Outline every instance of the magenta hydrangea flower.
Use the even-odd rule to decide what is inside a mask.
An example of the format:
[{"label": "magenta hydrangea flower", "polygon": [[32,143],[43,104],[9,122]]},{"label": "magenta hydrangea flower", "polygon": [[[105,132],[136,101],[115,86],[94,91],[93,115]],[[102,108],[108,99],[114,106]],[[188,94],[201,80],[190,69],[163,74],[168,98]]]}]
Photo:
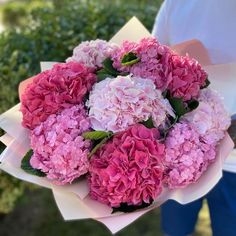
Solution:
[{"label": "magenta hydrangea flower", "polygon": [[183,98],[184,101],[188,101],[192,99],[197,99],[199,95],[200,89],[204,86],[206,82],[207,76],[206,72],[202,69],[201,65],[194,59],[190,58],[186,56],[173,55],[170,61],[171,61],[171,66],[170,64],[171,70],[172,78],[168,84],[168,89],[173,97],[178,97]]},{"label": "magenta hydrangea flower", "polygon": [[102,63],[106,58],[111,57],[111,55],[118,47],[116,44],[108,42],[104,40],[96,39],[98,40],[87,41],[83,42],[76,47],[75,47],[73,51],[73,55],[66,60],[67,62],[71,61],[75,61],[83,64],[88,67],[95,69],[100,68],[102,67]]},{"label": "magenta hydrangea flower", "polygon": [[[173,51],[169,48],[165,46],[160,44],[155,38],[149,37],[151,38],[146,38],[142,39],[139,43],[137,43],[126,41],[123,44],[120,48],[116,50],[112,56],[113,62],[114,60],[113,66],[120,71],[127,72],[131,73],[136,76],[152,80],[160,91],[164,91],[166,89],[168,84],[172,78],[170,68],[170,62]],[[139,62],[129,66],[122,66],[121,61],[124,55],[130,52],[132,52],[136,54],[140,61]]]},{"label": "magenta hydrangea flower", "polygon": [[75,104],[81,103],[87,93],[91,90],[92,86],[96,81],[96,76],[88,69],[82,65],[73,61],[68,63],[59,63],[54,65],[52,69],[41,73],[36,76],[33,81],[26,89],[22,96],[21,103],[21,110],[23,117],[22,125],[27,128],[32,129],[39,125],[42,122],[46,120],[49,115],[58,113],[65,108],[71,107]]},{"label": "magenta hydrangea flower", "polygon": [[198,108],[191,112],[187,114],[181,119],[187,121],[193,125],[194,125],[198,132],[201,136],[207,143],[216,144],[225,136],[225,131],[229,128],[231,121],[229,113],[225,109],[223,102],[223,100],[217,92],[208,88],[201,90],[199,98],[199,104]]},{"label": "magenta hydrangea flower", "polygon": [[216,156],[216,146],[205,142],[197,131],[191,124],[182,122],[175,125],[169,133],[165,141],[166,151],[164,162],[166,170],[166,182],[169,188],[173,189],[185,187],[192,183],[196,182],[211,163],[215,160]]},{"label": "magenta hydrangea flower", "polygon": [[121,203],[126,203],[129,205],[139,205],[143,203],[150,203],[158,197],[162,191],[162,182],[164,169],[162,162],[165,151],[165,145],[158,142],[159,134],[157,128],[149,129],[139,124],[133,126],[127,130],[114,135],[112,139],[98,150],[96,154],[92,156],[89,172],[89,185],[91,198],[112,207],[119,207]]},{"label": "magenta hydrangea flower", "polygon": [[86,174],[89,167],[88,154],[90,149],[91,143],[89,140],[84,140],[81,134],[90,129],[90,124],[83,105],[76,105],[63,111],[57,115],[54,114],[49,116],[46,121],[43,122],[33,130],[31,132],[31,146],[34,153],[30,161],[33,168],[41,170],[42,172],[46,173],[48,179],[52,180],[56,184],[62,185],[63,184],[70,183],[82,175]]},{"label": "magenta hydrangea flower", "polygon": [[129,76],[119,76],[114,79],[108,78],[96,84],[90,94],[89,99],[86,104],[89,109],[89,115],[91,123],[93,129],[98,130],[112,131],[115,132],[126,130],[129,126],[139,122],[148,120],[151,115],[155,127],[163,126],[167,119],[167,115],[175,116],[168,101],[169,100],[163,98],[161,92],[157,89],[152,81],[128,75]]}]

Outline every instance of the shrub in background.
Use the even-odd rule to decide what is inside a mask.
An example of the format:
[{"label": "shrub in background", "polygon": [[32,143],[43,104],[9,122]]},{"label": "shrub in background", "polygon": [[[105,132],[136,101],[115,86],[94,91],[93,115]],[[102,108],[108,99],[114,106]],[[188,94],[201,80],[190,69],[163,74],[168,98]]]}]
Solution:
[{"label": "shrub in background", "polygon": [[0,214],[6,214],[10,212],[13,208],[17,199],[22,195],[24,188],[24,184],[19,181],[20,180],[15,179],[10,176],[6,174],[1,173],[0,178]]},{"label": "shrub in background", "polygon": [[15,28],[22,26],[27,23],[26,20],[27,17],[34,8],[44,8],[46,5],[47,7],[52,6],[52,5],[51,1],[41,0],[20,0],[16,1],[12,1],[6,2],[1,8],[0,6],[0,10],[2,17],[2,21],[6,28],[7,27],[17,27]]}]

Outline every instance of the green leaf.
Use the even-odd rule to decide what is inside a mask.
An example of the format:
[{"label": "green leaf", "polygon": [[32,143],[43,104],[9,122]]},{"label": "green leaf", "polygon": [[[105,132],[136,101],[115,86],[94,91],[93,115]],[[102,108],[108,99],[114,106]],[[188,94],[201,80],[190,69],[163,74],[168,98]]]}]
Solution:
[{"label": "green leaf", "polygon": [[96,82],[99,82],[107,78],[110,78],[114,76],[112,75],[110,75],[108,71],[104,69],[102,69],[98,71],[97,70],[96,74],[98,78],[98,81]]},{"label": "green leaf", "polygon": [[113,66],[113,62],[111,58],[106,58],[103,62],[104,69],[107,73],[111,75],[116,76],[120,74]]},{"label": "green leaf", "polygon": [[98,149],[110,139],[113,135],[113,133],[112,132],[98,131],[89,131],[91,132],[86,132],[81,135],[86,139],[93,140],[94,145],[95,145],[91,151],[88,157],[90,158],[91,156],[95,154]]},{"label": "green leaf", "polygon": [[111,137],[107,137],[103,139],[91,150],[91,151],[88,157],[90,158],[96,153],[99,148],[101,148],[102,145],[106,143],[109,139]]},{"label": "green leaf", "polygon": [[170,95],[169,96],[169,92],[170,91],[166,90],[162,92],[162,96],[165,98],[169,97]]},{"label": "green leaf", "polygon": [[170,122],[170,126],[168,127],[163,131],[162,130],[161,136],[162,134],[162,139],[159,141],[165,141],[166,140],[166,136],[167,136],[170,130],[177,122],[179,118],[177,115],[175,118],[171,117],[169,118]]},{"label": "green leaf", "polygon": [[174,117],[171,117],[169,118],[170,122],[170,126],[167,128],[169,129],[173,127],[178,121],[179,117],[178,119],[178,116]]},{"label": "green leaf", "polygon": [[41,177],[45,177],[46,175],[45,173],[37,169],[35,169],[31,166],[30,161],[31,158],[33,154],[33,150],[32,149],[28,151],[24,157],[21,162],[21,169],[22,169],[26,172],[30,174],[35,175]]},{"label": "green leaf", "polygon": [[96,74],[98,78],[98,82],[99,82],[107,78],[112,78],[118,76],[120,74],[113,66],[113,60],[112,62],[111,58],[107,58],[103,61],[102,65],[103,63],[104,68],[101,69],[96,72]]},{"label": "green leaf", "polygon": [[190,112],[195,109],[199,106],[199,102],[196,100],[194,100],[194,99],[184,103],[183,98],[171,97],[171,95],[169,91],[167,90],[168,91],[164,91],[163,93],[169,101],[171,105],[174,110],[176,115],[177,115],[178,119],[185,114],[189,112]]},{"label": "green leaf", "polygon": [[119,74],[122,76],[126,76],[130,74],[129,72],[123,72]]},{"label": "green leaf", "polygon": [[151,203],[146,203],[144,202],[140,205],[139,206],[129,205],[126,203],[121,203],[120,207],[117,208],[113,207],[112,210],[113,208],[112,214],[116,213],[117,212],[126,212],[124,213],[132,212],[136,210],[145,208],[149,206],[153,203],[153,201],[152,199]]},{"label": "green leaf", "polygon": [[202,89],[207,88],[210,84],[210,82],[207,76],[205,83],[205,85],[200,88]]},{"label": "green leaf", "polygon": [[98,140],[106,138],[110,138],[113,134],[112,132],[100,131],[88,131],[90,132],[85,132],[82,134],[83,138],[91,140]]},{"label": "green leaf", "polygon": [[153,117],[149,117],[149,119],[145,121],[141,122],[141,124],[142,124],[147,128],[155,128],[152,118]]},{"label": "green leaf", "polygon": [[132,52],[130,52],[126,54],[122,57],[121,62],[121,63],[123,66],[127,66],[135,64],[139,62],[140,61],[140,57],[139,59],[136,54]]},{"label": "green leaf", "polygon": [[187,111],[185,107],[185,105],[182,98],[171,97],[173,98],[169,98],[169,101],[171,105],[175,111],[176,115],[180,118],[182,116],[186,113],[187,113]]},{"label": "green leaf", "polygon": [[192,100],[188,102],[188,107],[190,112],[191,111],[195,109],[199,106],[199,102],[196,100]]}]

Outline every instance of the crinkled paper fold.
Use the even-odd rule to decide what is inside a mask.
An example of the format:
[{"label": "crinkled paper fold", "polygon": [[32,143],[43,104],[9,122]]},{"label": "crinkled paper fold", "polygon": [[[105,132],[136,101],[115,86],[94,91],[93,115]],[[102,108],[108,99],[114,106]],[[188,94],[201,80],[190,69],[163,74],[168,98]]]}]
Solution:
[{"label": "crinkled paper fold", "polygon": [[[119,213],[111,214],[112,209],[96,201],[91,200],[88,194],[88,188],[86,179],[78,181],[72,185],[60,186],[54,186],[48,179],[31,175],[23,171],[20,167],[22,158],[30,148],[29,131],[21,126],[22,113],[19,110],[21,105],[19,104],[0,115],[0,126],[6,133],[0,139],[7,147],[0,156],[0,168],[15,177],[44,187],[52,189],[55,200],[60,211],[65,220],[70,220],[92,218],[101,222],[107,226],[112,233],[115,233],[123,228],[147,212],[159,206],[168,199],[173,199],[183,204],[191,202],[203,196],[212,189],[222,176],[222,172],[223,162],[233,148],[233,142],[227,133],[218,147],[217,156],[216,160],[201,177],[197,182],[183,189],[173,190],[164,189],[162,194],[150,207],[130,213]],[[229,65],[223,65],[207,66],[206,69],[212,82],[212,87],[218,90],[226,99],[226,106],[231,113],[235,112],[236,101],[235,100],[236,95],[232,87],[232,81],[236,74],[236,63]],[[134,16],[111,40],[119,44],[125,39],[138,41],[140,38],[151,36],[144,26]],[[32,80],[32,78],[21,83],[18,93],[22,93],[24,89]],[[55,62],[43,62],[41,65],[42,70],[51,68]]]}]

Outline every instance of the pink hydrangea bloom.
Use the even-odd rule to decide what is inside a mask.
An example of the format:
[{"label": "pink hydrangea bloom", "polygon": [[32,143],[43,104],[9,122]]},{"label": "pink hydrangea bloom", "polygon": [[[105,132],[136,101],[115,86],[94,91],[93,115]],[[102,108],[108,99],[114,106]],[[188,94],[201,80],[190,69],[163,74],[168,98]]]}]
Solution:
[{"label": "pink hydrangea bloom", "polygon": [[89,178],[90,196],[94,199],[99,201],[112,207],[119,207],[121,203],[126,203],[129,205],[139,205],[143,202],[148,203],[157,198],[162,191],[162,182],[164,169],[162,164],[165,148],[164,144],[158,143],[159,133],[157,129],[148,129],[142,125],[138,124],[125,131],[114,135],[112,139],[98,150],[96,154],[91,158],[89,173],[90,173]]},{"label": "pink hydrangea bloom", "polygon": [[[164,91],[171,79],[170,63],[171,57],[173,53],[170,48],[160,44],[155,38],[149,37],[151,38],[146,38],[142,39],[139,43],[137,43],[126,41],[123,44],[119,49],[115,51],[112,57],[113,61],[114,61],[113,66],[120,71],[129,72],[139,77],[152,80],[160,91]],[[130,52],[135,53],[140,60],[139,62],[130,66],[122,66],[121,61],[124,55]]]},{"label": "pink hydrangea bloom", "polygon": [[96,80],[96,76],[90,72],[87,68],[80,64],[75,62],[71,62],[67,63],[59,63],[54,65],[52,69],[41,73],[36,76],[33,81],[26,89],[22,96],[21,105],[21,109],[23,116],[23,126],[32,129],[34,128],[42,122],[46,120],[49,115],[54,114],[64,109],[72,106],[72,105],[81,103],[88,91],[90,91],[92,87]]},{"label": "pink hydrangea bloom", "polygon": [[168,89],[173,97],[181,97],[185,101],[198,98],[200,90],[201,87],[205,85],[205,82],[207,78],[207,74],[206,73],[195,59],[190,58],[186,56],[173,55],[171,59],[171,69],[172,79],[171,79],[169,84],[168,85]]},{"label": "pink hydrangea bloom", "polygon": [[201,90],[199,100],[199,107],[195,110],[191,112],[186,114],[182,119],[187,121],[194,125],[203,139],[209,143],[215,144],[222,139],[225,135],[225,131],[229,128],[231,120],[229,115],[225,109],[222,99],[217,92],[207,88],[208,89]]},{"label": "pink hydrangea bloom", "polygon": [[166,168],[166,182],[169,188],[173,189],[177,188],[181,188],[186,186],[197,181],[210,164],[215,160],[216,156],[216,146],[205,142],[201,139],[200,135],[197,131],[191,124],[187,123],[177,123],[174,127],[169,133],[165,142],[166,150],[165,159],[164,163]]},{"label": "pink hydrangea bloom", "polygon": [[153,120],[155,127],[159,127],[160,125],[164,125],[167,119],[167,115],[171,115],[174,116],[174,114],[168,100],[163,98],[161,92],[155,88],[153,81],[127,75],[129,76],[119,76],[114,79],[108,78],[96,84],[90,94],[89,99],[86,104],[90,110],[89,111],[89,115],[91,123],[93,129],[98,130],[103,130],[116,132],[125,130],[131,125],[135,124],[142,121],[146,121],[151,115]]},{"label": "pink hydrangea bloom", "polygon": [[97,39],[98,40],[87,41],[83,42],[76,47],[74,48],[72,57],[70,57],[66,60],[67,62],[72,61],[76,61],[83,64],[88,67],[94,68],[94,69],[103,67],[102,66],[102,62],[107,58],[111,56],[111,55],[118,47],[116,44],[108,42],[103,40]]},{"label": "pink hydrangea bloom", "polygon": [[63,184],[70,183],[75,179],[87,173],[89,166],[88,155],[91,143],[87,140],[84,140],[81,134],[84,132],[89,130],[90,124],[85,111],[83,105],[76,105],[63,111],[57,115],[54,114],[49,116],[46,121],[43,122],[33,130],[31,132],[31,145],[34,153],[30,161],[32,167],[38,169],[47,174],[47,178],[58,184]]},{"label": "pink hydrangea bloom", "polygon": [[[138,43],[131,42],[125,41],[121,47],[115,51],[112,57],[113,61],[114,61],[113,66],[120,71],[128,72],[143,78],[150,79],[154,82],[158,89],[162,91],[166,90],[168,88],[170,91],[172,96],[177,97],[182,97],[186,101],[191,99],[195,99],[199,96],[200,87],[204,86],[207,76],[206,72],[202,69],[200,65],[197,61],[186,56],[185,57],[175,54],[170,48],[160,44],[155,38],[144,38]],[[135,53],[140,60],[139,62],[132,65],[126,66],[122,66],[121,61],[124,55],[130,52]]]}]

